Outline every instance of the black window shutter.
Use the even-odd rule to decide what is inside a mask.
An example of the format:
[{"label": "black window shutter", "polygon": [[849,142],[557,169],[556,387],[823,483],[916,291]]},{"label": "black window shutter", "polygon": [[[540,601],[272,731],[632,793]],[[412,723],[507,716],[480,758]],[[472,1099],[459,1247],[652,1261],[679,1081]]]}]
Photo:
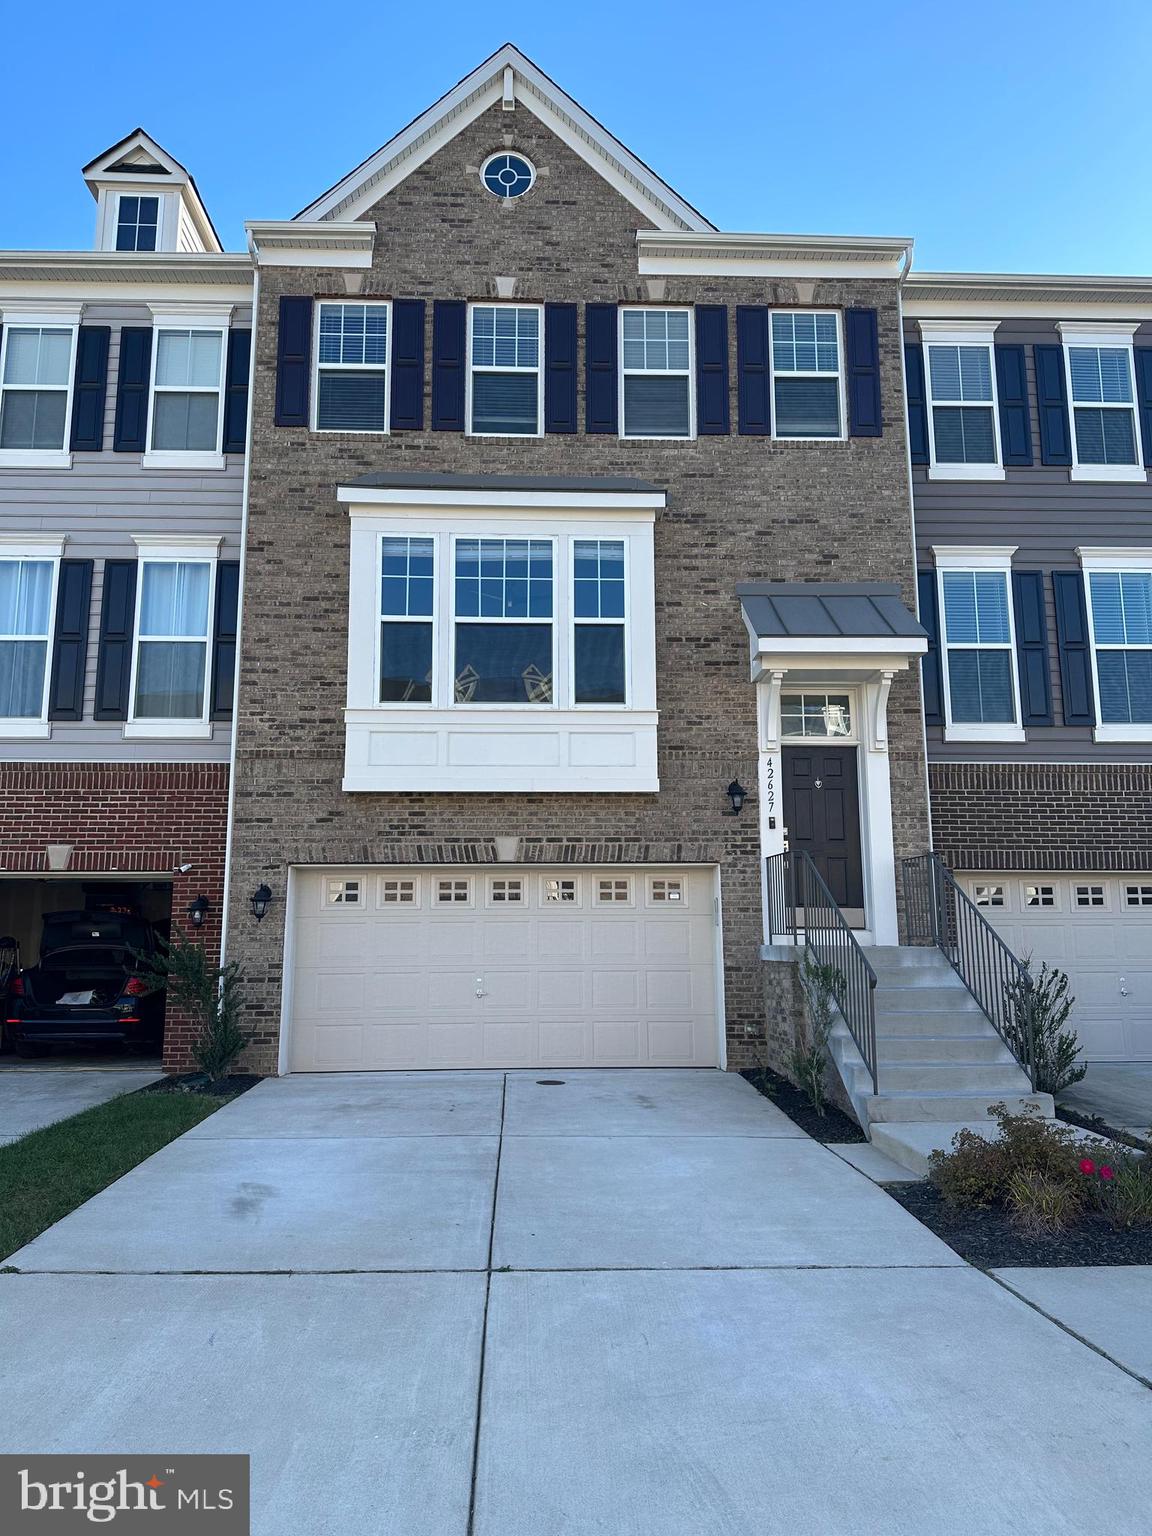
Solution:
[{"label": "black window shutter", "polygon": [[851,437],[878,437],[882,435],[882,414],[877,310],[870,308],[849,308],[845,312],[849,429]]},{"label": "black window shutter", "polygon": [[71,447],[74,452],[100,452],[103,446],[110,326],[79,326],[75,371]]},{"label": "black window shutter", "polygon": [[922,659],[921,670],[925,723],[931,725],[942,725],[944,719],[943,710],[942,679],[939,651],[939,630],[936,574],[934,570],[920,570],[918,574],[918,618],[928,635],[928,649]]},{"label": "black window shutter", "polygon": [[134,632],[137,565],[136,560],[107,560],[104,565],[94,717],[98,720],[123,720],[127,718]]},{"label": "black window shutter", "polygon": [[143,453],[147,449],[148,401],[152,347],[152,327],[122,327],[120,341],[113,449],[117,452]]},{"label": "black window shutter", "polygon": [[307,427],[309,423],[310,378],[313,301],[310,297],[284,295],[280,297],[277,342],[275,425],[283,427]]},{"label": "black window shutter", "polygon": [[1032,440],[1025,352],[1023,345],[996,345],[994,349],[996,366],[1001,442],[1004,465],[1008,467],[1032,466],[1033,462]]},{"label": "black window shutter", "polygon": [[424,419],[425,301],[421,299],[397,299],[392,304],[391,391],[390,424],[392,430],[423,430]]},{"label": "black window shutter", "polygon": [[240,568],[238,561],[222,561],[218,564],[212,663],[211,716],[213,720],[230,720],[233,714]]},{"label": "black window shutter", "polygon": [[229,333],[226,369],[223,442],[223,452],[227,454],[243,454],[246,448],[247,429],[249,374],[251,353],[251,329],[233,329]]},{"label": "black window shutter", "polygon": [[1152,467],[1152,347],[1134,347],[1137,404],[1140,415],[1143,446],[1143,461],[1145,466]]},{"label": "black window shutter", "polygon": [[766,306],[741,305],[736,308],[738,398],[738,434],[743,435],[771,435],[771,412],[769,350],[769,312]]},{"label": "black window shutter", "polygon": [[1022,725],[1027,726],[1051,726],[1053,718],[1048,649],[1048,629],[1045,610],[1044,578],[1042,571],[1014,571],[1012,575],[1014,616],[1021,702]]},{"label": "black window shutter", "polygon": [[929,464],[928,418],[925,388],[924,351],[920,344],[905,344],[905,369],[909,442],[911,463],[925,465]]},{"label": "black window shutter", "polygon": [[618,310],[615,304],[591,303],[585,306],[586,419],[585,429],[588,434],[617,434],[619,429],[618,410],[618,345],[617,340]]},{"label": "black window shutter", "polygon": [[436,300],[433,307],[432,414],[432,431],[465,431],[465,384],[467,309],[465,302]]},{"label": "black window shutter", "polygon": [[697,305],[695,311],[697,411],[697,435],[726,435],[730,432],[728,313],[726,305]]},{"label": "black window shutter", "polygon": [[1042,462],[1047,465],[1072,466],[1072,456],[1064,363],[1062,346],[1036,344],[1033,349],[1035,365]]},{"label": "black window shutter", "polygon": [[550,434],[574,434],[577,430],[577,382],[578,318],[577,305],[570,303],[550,303],[545,305],[545,325],[544,431]]},{"label": "black window shutter", "polygon": [[1090,726],[1096,723],[1090,644],[1083,579],[1080,571],[1053,571],[1052,576],[1055,603],[1064,722],[1070,726]]},{"label": "black window shutter", "polygon": [[65,559],[60,562],[48,715],[49,720],[78,721],[83,718],[84,679],[88,647],[88,635],[93,561]]}]

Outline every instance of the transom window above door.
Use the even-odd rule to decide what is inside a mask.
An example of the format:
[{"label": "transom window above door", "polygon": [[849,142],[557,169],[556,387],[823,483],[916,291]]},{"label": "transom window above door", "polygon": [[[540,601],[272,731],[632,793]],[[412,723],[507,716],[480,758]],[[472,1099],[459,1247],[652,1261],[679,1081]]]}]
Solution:
[{"label": "transom window above door", "polygon": [[786,738],[847,738],[853,735],[854,727],[850,695],[846,693],[803,692],[781,694],[781,735]]},{"label": "transom window above door", "polygon": [[473,305],[470,310],[470,388],[469,431],[475,435],[537,436],[541,432],[543,375],[540,367],[542,316],[539,306],[498,305]]}]

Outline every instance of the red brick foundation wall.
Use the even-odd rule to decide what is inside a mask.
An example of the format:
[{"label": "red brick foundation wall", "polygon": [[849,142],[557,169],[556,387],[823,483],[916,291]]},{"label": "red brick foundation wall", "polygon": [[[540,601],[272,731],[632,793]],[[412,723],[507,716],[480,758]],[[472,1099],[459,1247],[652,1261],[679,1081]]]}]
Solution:
[{"label": "red brick foundation wall", "polygon": [[[226,764],[44,765],[0,765],[0,865],[5,873],[41,874],[48,870],[47,843],[73,845],[68,874],[110,873],[172,875],[173,931],[192,932],[185,913],[189,903],[202,892],[211,905],[201,935],[214,957],[219,955],[227,816],[228,772]],[[167,1071],[188,1070],[193,1024],[179,1010],[168,1008],[164,1060]],[[193,866],[187,874],[177,872],[185,862]]]},{"label": "red brick foundation wall", "polygon": [[939,762],[928,765],[934,844],[952,868],[993,871],[1146,871],[1152,868],[1152,764],[956,764]]}]

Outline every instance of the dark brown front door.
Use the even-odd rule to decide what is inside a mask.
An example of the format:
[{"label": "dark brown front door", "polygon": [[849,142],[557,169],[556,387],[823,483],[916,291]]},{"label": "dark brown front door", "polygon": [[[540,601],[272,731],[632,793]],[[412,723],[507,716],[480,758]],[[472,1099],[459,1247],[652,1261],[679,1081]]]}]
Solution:
[{"label": "dark brown front door", "polygon": [[807,850],[840,907],[863,913],[863,890],[856,748],[836,746],[787,746],[783,747],[784,814],[791,851]]}]

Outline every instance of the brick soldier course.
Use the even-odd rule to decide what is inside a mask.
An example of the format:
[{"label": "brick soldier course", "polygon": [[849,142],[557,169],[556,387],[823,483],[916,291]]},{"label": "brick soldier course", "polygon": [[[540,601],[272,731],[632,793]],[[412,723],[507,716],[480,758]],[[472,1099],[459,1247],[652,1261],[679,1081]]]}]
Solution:
[{"label": "brick soldier course", "polygon": [[[895,580],[914,607],[911,505],[906,463],[897,283],[874,280],[785,283],[756,278],[638,278],[635,234],[644,217],[526,109],[504,114],[498,106],[486,112],[410,175],[371,211],[378,233],[372,269],[358,273],[268,265],[261,272],[252,422],[248,543],[238,701],[235,813],[229,954],[245,968],[250,1019],[258,1032],[247,1061],[254,1070],[276,1070],[286,887],[289,865],[488,861],[497,835],[520,836],[527,862],[707,862],[722,869],[728,1065],[749,1066],[764,1028],[759,842],[754,799],[740,818],[723,817],[727,781],[756,782],[755,696],[735,585],[741,580]],[[350,520],[335,495],[337,485],[386,470],[642,477],[668,489],[668,505],[655,524],[655,610],[661,790],[658,794],[344,793],[343,788]],[[281,295],[495,300],[498,277],[514,277],[516,302],[576,301],[581,325],[579,432],[569,436],[483,440],[438,430],[362,436],[274,426],[277,308]],[[735,369],[730,367],[732,434],[684,442],[627,441],[584,433],[583,303],[585,301],[875,307],[882,355],[883,436],[839,442],[787,443],[736,434]],[[896,856],[929,846],[919,681],[915,670],[896,677],[888,710]],[[506,205],[484,191],[475,167],[503,146],[526,153],[540,172],[530,193]],[[265,880],[278,899],[258,926],[246,910],[249,893]],[[431,302],[425,352],[431,358]],[[425,423],[431,420],[425,367]]]}]

